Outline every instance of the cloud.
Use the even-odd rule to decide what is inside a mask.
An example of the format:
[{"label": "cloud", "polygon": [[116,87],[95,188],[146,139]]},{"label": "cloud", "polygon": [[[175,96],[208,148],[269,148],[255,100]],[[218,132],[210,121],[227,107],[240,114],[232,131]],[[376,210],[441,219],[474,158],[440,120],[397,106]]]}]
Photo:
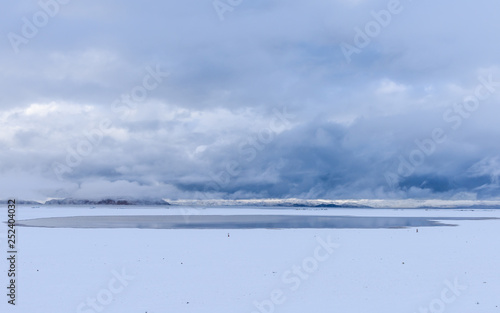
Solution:
[{"label": "cloud", "polygon": [[[3,193],[36,199],[65,196],[93,198],[125,195],[174,198],[224,197],[231,198],[261,197],[352,198],[498,198],[499,123],[500,75],[498,60],[500,45],[495,39],[499,4],[492,0],[471,3],[441,2],[400,2],[403,8],[348,64],[342,52],[341,42],[353,43],[357,31],[374,19],[373,13],[386,9],[389,1],[245,1],[226,13],[222,22],[210,1],[152,2],[147,5],[132,1],[91,1],[62,4],[59,11],[15,52],[7,36],[11,33],[22,34],[25,21],[42,8],[36,3],[10,3],[0,15],[5,37],[0,46],[0,178]],[[167,73],[153,88],[145,89],[152,68]],[[473,97],[480,86],[487,96],[474,107],[464,99]],[[444,139],[436,143],[436,128]]]}]

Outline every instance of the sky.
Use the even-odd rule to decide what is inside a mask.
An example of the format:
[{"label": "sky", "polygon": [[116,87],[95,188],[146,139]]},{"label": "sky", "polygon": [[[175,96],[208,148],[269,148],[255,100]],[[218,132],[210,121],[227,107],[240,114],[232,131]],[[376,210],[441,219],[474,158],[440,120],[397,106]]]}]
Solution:
[{"label": "sky", "polygon": [[465,1],[397,0],[296,0],[112,1],[45,0],[8,2],[0,13],[0,198],[43,200],[51,198],[97,198],[116,197],[184,199],[318,198],[331,199],[500,199],[500,122],[500,44],[498,38],[500,2],[492,0]]}]

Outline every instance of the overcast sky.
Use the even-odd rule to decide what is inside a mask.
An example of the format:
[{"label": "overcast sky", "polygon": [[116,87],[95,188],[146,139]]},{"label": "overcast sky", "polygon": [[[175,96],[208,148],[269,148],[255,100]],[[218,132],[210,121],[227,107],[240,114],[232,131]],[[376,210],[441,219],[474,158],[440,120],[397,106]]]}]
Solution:
[{"label": "overcast sky", "polygon": [[500,42],[498,38],[500,3],[494,0],[462,1],[398,0],[333,0],[287,1],[259,0],[109,1],[45,0],[39,1],[9,1],[0,12],[0,145],[0,198],[13,197],[40,200],[58,197],[89,198],[117,197],[210,198],[400,198],[499,199],[500,195]]}]

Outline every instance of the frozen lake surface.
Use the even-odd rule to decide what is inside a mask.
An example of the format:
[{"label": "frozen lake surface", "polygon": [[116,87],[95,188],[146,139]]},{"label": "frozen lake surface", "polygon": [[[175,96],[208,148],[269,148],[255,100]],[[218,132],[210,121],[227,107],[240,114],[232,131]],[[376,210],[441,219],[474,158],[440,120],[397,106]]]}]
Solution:
[{"label": "frozen lake surface", "polygon": [[466,217],[400,217],[340,216],[288,215],[136,215],[119,215],[115,216],[77,216],[42,218],[18,221],[17,226],[61,228],[130,228],[153,229],[254,229],[321,228],[393,228],[435,226],[457,226],[451,221],[464,220],[483,220],[492,218]]}]

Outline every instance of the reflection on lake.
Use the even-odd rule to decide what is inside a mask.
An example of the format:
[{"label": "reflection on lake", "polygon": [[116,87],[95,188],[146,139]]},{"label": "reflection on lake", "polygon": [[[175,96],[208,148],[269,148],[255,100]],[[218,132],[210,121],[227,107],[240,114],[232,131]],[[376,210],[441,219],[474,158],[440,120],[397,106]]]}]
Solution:
[{"label": "reflection on lake", "polygon": [[350,216],[311,216],[289,215],[142,215],[140,216],[82,216],[41,218],[18,221],[17,226],[36,227],[65,228],[130,228],[153,229],[265,229],[304,228],[393,228],[435,226],[457,226],[448,221],[467,220],[483,220],[491,218],[447,217],[372,217]]}]

